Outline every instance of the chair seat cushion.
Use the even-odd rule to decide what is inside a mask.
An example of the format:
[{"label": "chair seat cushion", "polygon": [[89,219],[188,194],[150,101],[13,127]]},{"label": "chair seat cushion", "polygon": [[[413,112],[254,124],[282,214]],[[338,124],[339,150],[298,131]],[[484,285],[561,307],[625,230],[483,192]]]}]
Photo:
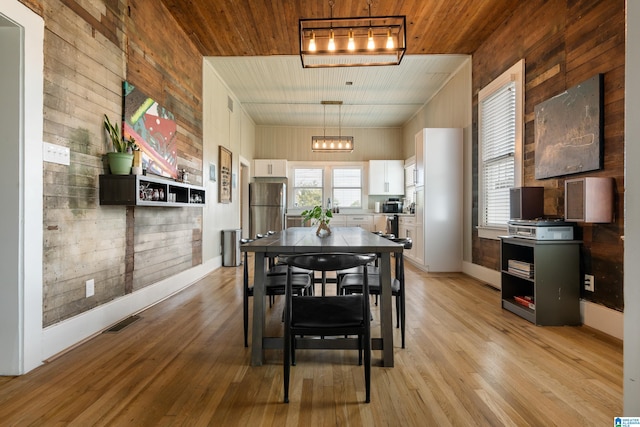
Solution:
[{"label": "chair seat cushion", "polygon": [[[347,294],[358,292],[361,292],[363,284],[363,274],[346,274],[340,282],[340,290],[343,290]],[[370,294],[380,294],[380,282],[378,274],[369,274],[369,286]],[[396,279],[392,279],[392,284],[391,286],[392,294],[397,294],[400,290],[400,282]]]},{"label": "chair seat cushion", "polygon": [[296,297],[292,299],[292,318],[291,323],[293,328],[323,328],[332,329],[343,327],[356,327],[364,324],[362,296],[356,295],[349,295],[347,296],[334,296],[324,297],[314,296]]}]

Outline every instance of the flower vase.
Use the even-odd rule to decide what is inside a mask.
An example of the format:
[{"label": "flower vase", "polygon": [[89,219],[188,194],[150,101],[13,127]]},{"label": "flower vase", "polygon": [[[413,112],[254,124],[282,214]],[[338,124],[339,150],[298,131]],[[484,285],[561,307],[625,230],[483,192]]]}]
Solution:
[{"label": "flower vase", "polygon": [[331,230],[328,225],[325,221],[321,221],[316,231],[316,235],[320,237],[322,237],[327,236],[331,234]]},{"label": "flower vase", "polygon": [[133,154],[116,152],[108,152],[107,155],[109,163],[110,170],[112,174],[119,175],[129,175],[132,167],[134,155]]}]

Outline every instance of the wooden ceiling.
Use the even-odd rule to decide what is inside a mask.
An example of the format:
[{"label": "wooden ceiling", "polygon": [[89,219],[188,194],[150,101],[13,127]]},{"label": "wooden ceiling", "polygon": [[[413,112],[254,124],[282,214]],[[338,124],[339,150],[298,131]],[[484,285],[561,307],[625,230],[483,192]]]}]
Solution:
[{"label": "wooden ceiling", "polygon": [[[203,56],[251,56],[294,55],[299,53],[298,22],[299,18],[327,18],[332,15],[328,0],[161,0],[200,50]],[[405,15],[407,19],[407,54],[472,54],[478,47],[512,12],[520,4],[519,0],[334,0],[333,17],[346,17],[369,16],[369,2],[372,16]]]},{"label": "wooden ceiling", "polygon": [[[330,18],[329,0],[161,0],[199,49],[208,64],[214,68],[246,112],[257,125],[276,126],[321,127],[339,122],[344,127],[401,127],[430,99],[436,94],[461,65],[501,23],[505,21],[520,4],[520,0],[371,0],[371,16],[406,15],[407,50],[401,65],[389,67],[357,67],[313,69],[301,69],[299,53],[298,26],[300,18]],[[368,0],[334,0],[333,17],[368,17]],[[320,103],[325,100],[343,101],[342,109],[324,109]]]}]

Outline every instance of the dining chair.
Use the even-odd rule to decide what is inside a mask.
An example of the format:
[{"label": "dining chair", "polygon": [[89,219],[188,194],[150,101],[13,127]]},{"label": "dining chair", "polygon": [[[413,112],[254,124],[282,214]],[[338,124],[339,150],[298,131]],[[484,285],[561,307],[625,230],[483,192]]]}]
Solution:
[{"label": "dining chair", "polygon": [[[284,402],[289,402],[290,365],[295,365],[295,350],[300,345],[305,348],[357,348],[359,353],[359,363],[362,364],[362,356],[364,356],[365,387],[366,393],[365,402],[370,403],[371,363],[371,343],[370,324],[371,318],[368,295],[369,283],[366,265],[375,260],[376,254],[336,253],[313,253],[284,256],[280,260],[288,265],[287,282],[285,300],[283,365],[284,369]],[[360,266],[365,268],[361,286],[366,294],[319,296],[295,296],[293,267],[324,272],[341,270]],[[309,339],[306,337],[322,337]],[[350,337],[354,335],[358,338]]]},{"label": "dining chair", "polygon": [[[391,287],[392,295],[395,299],[397,323],[397,327],[401,329],[401,342],[402,348],[405,348],[405,325],[406,315],[404,259],[403,252],[395,253],[395,272]],[[338,285],[338,293],[347,295],[362,292],[362,272],[344,274]],[[369,293],[376,296],[376,303],[381,290],[379,274],[369,272]],[[408,250],[412,248],[412,238],[390,238],[390,240],[396,243],[402,244],[404,250]]]},{"label": "dining chair", "polygon": [[[248,252],[244,252],[243,279],[243,315],[244,337],[244,346],[248,348],[248,325],[249,297],[254,297],[254,287],[249,284]],[[287,282],[287,278],[286,274],[267,275],[265,278],[265,296],[269,296],[271,304],[273,296],[278,295],[284,295]],[[298,295],[312,294],[311,279],[310,274],[295,274],[291,284],[294,293]],[[254,240],[242,238],[239,243],[244,244]],[[254,281],[255,279],[255,272],[254,273]]]}]

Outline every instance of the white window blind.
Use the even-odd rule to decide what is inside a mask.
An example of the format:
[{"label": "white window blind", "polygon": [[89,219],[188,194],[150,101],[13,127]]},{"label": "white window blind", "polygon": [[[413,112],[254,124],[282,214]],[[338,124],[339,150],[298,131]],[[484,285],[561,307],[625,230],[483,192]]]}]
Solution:
[{"label": "white window blind", "polygon": [[294,180],[294,207],[306,208],[318,205],[322,205],[323,195],[323,168],[297,168],[293,170]]},{"label": "white window blind", "polygon": [[362,205],[362,168],[333,168],[332,173],[333,198],[332,200],[333,206],[356,208],[360,208]]},{"label": "white window blind", "polygon": [[510,204],[509,189],[515,185],[516,115],[516,85],[514,81],[510,81],[480,101],[481,127],[480,131],[482,164],[483,202],[481,216],[481,224],[485,226],[499,226],[504,227],[509,219],[509,210]]}]

